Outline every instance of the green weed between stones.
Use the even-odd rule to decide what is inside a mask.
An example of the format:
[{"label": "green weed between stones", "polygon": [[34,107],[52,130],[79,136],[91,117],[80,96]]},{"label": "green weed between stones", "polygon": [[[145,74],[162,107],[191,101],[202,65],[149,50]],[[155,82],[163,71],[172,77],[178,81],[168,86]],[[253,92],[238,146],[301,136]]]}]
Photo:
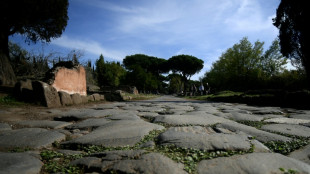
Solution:
[{"label": "green weed between stones", "polygon": [[82,157],[82,155],[64,155],[64,154],[49,150],[45,150],[41,152],[40,155],[44,163],[44,165],[42,171],[44,173],[62,173],[77,174],[82,173],[83,169],[75,166],[71,166],[70,163],[71,161]]},{"label": "green weed between stones", "polygon": [[11,106],[18,106],[27,105],[26,103],[18,101],[13,97],[11,96],[7,96],[3,97],[0,97],[0,105]]},{"label": "green weed between stones", "polygon": [[159,146],[154,149],[154,152],[157,152],[162,154],[166,156],[179,163],[183,163],[184,165],[184,170],[188,172],[189,173],[197,173],[196,169],[197,165],[201,160],[205,160],[212,159],[220,157],[227,157],[239,154],[252,153],[254,150],[254,145],[252,145],[250,149],[247,151],[208,151],[189,148],[185,148],[177,147],[173,145],[169,146]]},{"label": "green weed between stones", "polygon": [[271,141],[263,144],[268,147],[268,148],[274,152],[283,154],[284,155],[288,155],[289,153],[301,148],[309,144],[309,138],[302,137],[294,135],[287,134],[273,131],[266,131],[268,132],[281,135],[284,136],[289,137],[293,139],[294,140],[286,142],[278,141]]},{"label": "green weed between stones", "polygon": [[77,145],[75,149],[81,150],[85,152],[85,154],[75,155],[64,155],[60,153],[52,151],[45,151],[41,152],[41,156],[44,162],[44,171],[55,173],[55,172],[66,173],[80,173],[84,170],[78,167],[70,166],[70,161],[95,153],[107,151],[122,150],[134,150],[143,149],[147,151],[147,153],[153,152],[162,154],[179,163],[184,163],[184,170],[190,173],[197,173],[196,169],[197,165],[201,160],[205,160],[212,159],[220,157],[228,157],[233,155],[249,153],[253,153],[255,147],[253,144],[248,151],[209,151],[177,147],[173,145],[167,146],[155,145],[155,147],[151,148],[141,148],[140,146],[145,143],[153,140],[156,144],[158,135],[164,132],[166,130],[153,130],[134,146],[108,147],[92,145]]},{"label": "green weed between stones", "polygon": [[279,168],[280,171],[284,173],[282,174],[298,174],[299,172],[295,170],[291,169],[287,169],[287,170],[283,168]]},{"label": "green weed between stones", "polygon": [[283,154],[284,155],[288,155],[289,153],[294,151],[300,148],[309,144],[308,140],[306,139],[295,139],[293,140],[288,142],[276,141],[271,141],[263,144],[268,147],[268,148],[274,152]]},{"label": "green weed between stones", "polygon": [[243,121],[239,120],[241,121],[235,121],[241,124],[243,124],[249,126],[254,127],[258,129],[261,129],[262,125],[263,126],[268,124],[270,124],[262,121],[255,121],[241,120]]}]

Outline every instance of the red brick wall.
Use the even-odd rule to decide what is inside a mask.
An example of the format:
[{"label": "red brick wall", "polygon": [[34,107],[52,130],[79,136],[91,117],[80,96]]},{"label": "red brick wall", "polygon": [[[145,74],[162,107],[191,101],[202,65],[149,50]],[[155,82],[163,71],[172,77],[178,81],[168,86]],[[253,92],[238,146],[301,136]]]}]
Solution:
[{"label": "red brick wall", "polygon": [[62,91],[66,92],[70,94],[78,93],[81,95],[87,95],[86,90],[86,76],[85,69],[81,66],[77,67],[79,68],[68,69],[64,67],[59,68],[55,75],[55,79],[52,85],[58,91]]}]

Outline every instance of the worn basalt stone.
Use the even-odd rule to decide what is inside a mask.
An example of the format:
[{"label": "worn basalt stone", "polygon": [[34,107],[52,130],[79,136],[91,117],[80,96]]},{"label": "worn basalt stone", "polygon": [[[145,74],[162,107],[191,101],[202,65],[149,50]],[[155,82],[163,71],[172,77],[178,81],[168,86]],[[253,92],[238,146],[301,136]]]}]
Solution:
[{"label": "worn basalt stone", "polygon": [[79,104],[83,103],[83,101],[81,95],[77,93],[73,94],[72,93],[71,97],[73,104]]},{"label": "worn basalt stone", "polygon": [[34,100],[33,96],[33,92],[32,81],[29,79],[24,79],[26,80],[21,80],[16,83],[14,89],[14,95],[19,99],[24,101],[28,101],[30,102]]},{"label": "worn basalt stone", "polygon": [[56,89],[48,84],[41,81],[33,81],[32,84],[34,95],[33,97],[37,99],[35,100],[38,101],[43,105],[49,107],[57,107],[61,106],[59,95]]},{"label": "worn basalt stone", "polygon": [[70,94],[67,93],[62,91],[57,92],[59,93],[60,100],[62,105],[65,106],[72,105],[73,104]]},{"label": "worn basalt stone", "polygon": [[285,156],[280,154],[274,153],[250,153],[252,154],[238,155],[227,157],[223,157],[210,160],[203,160],[198,164],[197,169],[199,174],[228,174],[226,173],[235,174],[274,174],[278,174],[287,173],[280,170],[281,167],[283,171],[284,170],[289,170],[297,171],[297,173],[301,173],[305,174],[309,173],[310,169],[310,165],[294,159]]},{"label": "worn basalt stone", "polygon": [[22,129],[12,130],[0,132],[0,149],[4,149],[25,148],[29,148],[38,149],[51,146],[55,141],[59,142],[63,140],[67,137],[63,134],[55,131],[50,131],[45,129],[39,128],[26,128]]},{"label": "worn basalt stone", "polygon": [[43,165],[43,163],[38,159],[33,156],[30,155],[32,154],[26,153],[0,153],[0,174],[12,174],[16,173],[23,174],[39,174]]},{"label": "worn basalt stone", "polygon": [[94,99],[94,101],[100,101],[101,99],[100,94],[96,93],[94,94],[92,94],[92,95]]}]

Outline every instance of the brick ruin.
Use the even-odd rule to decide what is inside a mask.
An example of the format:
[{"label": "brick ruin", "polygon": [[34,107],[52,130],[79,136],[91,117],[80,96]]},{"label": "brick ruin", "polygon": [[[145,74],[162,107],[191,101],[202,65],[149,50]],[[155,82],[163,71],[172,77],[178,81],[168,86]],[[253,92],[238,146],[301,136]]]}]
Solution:
[{"label": "brick ruin", "polygon": [[67,64],[56,65],[52,70],[48,72],[47,77],[49,79],[45,80],[59,92],[60,90],[69,94],[79,94],[83,96],[87,96],[86,79],[86,73],[84,67],[79,65],[75,65],[67,63]]}]

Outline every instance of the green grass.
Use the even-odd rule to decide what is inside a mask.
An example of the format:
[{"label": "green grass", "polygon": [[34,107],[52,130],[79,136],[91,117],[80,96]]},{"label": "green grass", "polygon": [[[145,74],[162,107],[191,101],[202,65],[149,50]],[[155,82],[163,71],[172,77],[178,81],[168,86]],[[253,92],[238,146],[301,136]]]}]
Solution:
[{"label": "green grass", "polygon": [[211,94],[199,96],[187,96],[184,98],[199,100],[206,100],[214,98],[222,97],[225,98],[225,97],[240,96],[244,94],[245,93],[240,92],[228,91],[223,91],[213,94]]},{"label": "green grass", "polygon": [[294,139],[294,140],[286,142],[278,141],[272,141],[265,143],[264,144],[271,150],[276,153],[280,153],[284,155],[288,155],[289,153],[294,151],[309,144],[308,140],[306,139]]},{"label": "green grass", "polygon": [[6,96],[4,97],[0,97],[0,105],[7,106],[18,106],[27,105],[26,103],[16,100],[14,97],[10,96]]},{"label": "green grass", "polygon": [[159,95],[151,94],[139,94],[135,95],[135,94],[126,93],[122,96],[124,96],[126,100],[130,100],[128,99],[131,98],[131,100],[146,100],[154,98],[159,97]]}]

